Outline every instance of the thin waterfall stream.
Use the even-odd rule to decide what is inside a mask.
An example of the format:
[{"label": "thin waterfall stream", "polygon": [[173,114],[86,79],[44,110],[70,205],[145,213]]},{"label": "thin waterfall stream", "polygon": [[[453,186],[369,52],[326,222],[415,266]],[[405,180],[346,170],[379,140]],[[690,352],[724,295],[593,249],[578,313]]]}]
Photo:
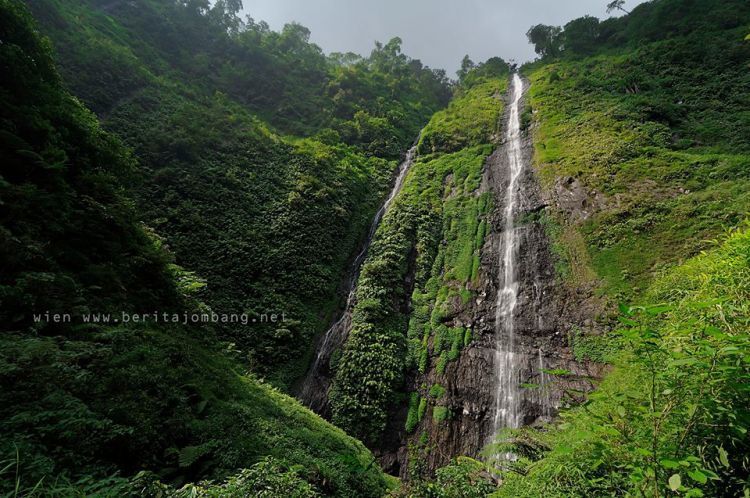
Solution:
[{"label": "thin waterfall stream", "polygon": [[495,399],[495,411],[493,423],[494,432],[506,428],[519,428],[522,422],[522,414],[521,407],[522,395],[519,383],[519,371],[522,367],[522,356],[515,351],[514,318],[518,292],[518,280],[516,266],[518,250],[518,239],[516,235],[515,217],[518,194],[518,181],[524,166],[522,151],[519,110],[520,101],[523,93],[523,81],[516,72],[512,80],[512,94],[507,124],[506,141],[508,172],[508,184],[505,198],[504,221],[500,251],[500,269],[499,280],[500,286],[497,297],[495,323],[496,348],[495,355],[496,386]]},{"label": "thin waterfall stream", "polygon": [[327,391],[330,383],[330,379],[327,372],[332,353],[343,345],[349,330],[351,319],[351,313],[356,301],[356,287],[361,267],[366,257],[376,231],[383,217],[399,192],[403,185],[408,172],[416,158],[418,139],[407,152],[404,159],[399,166],[397,175],[389,195],[376,213],[370,226],[369,231],[362,248],[353,261],[346,284],[348,291],[346,305],[338,317],[323,335],[316,350],[316,356],[299,390],[298,398],[308,407],[319,413],[325,410],[327,403]]}]

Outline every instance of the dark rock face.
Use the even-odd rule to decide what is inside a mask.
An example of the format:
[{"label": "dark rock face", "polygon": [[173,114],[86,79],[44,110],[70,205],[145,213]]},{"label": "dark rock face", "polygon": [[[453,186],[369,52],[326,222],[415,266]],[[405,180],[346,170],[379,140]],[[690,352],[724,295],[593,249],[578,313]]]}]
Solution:
[{"label": "dark rock face", "polygon": [[591,214],[602,209],[605,205],[604,196],[596,191],[588,191],[578,179],[571,177],[562,177],[557,180],[554,189],[554,194],[555,204],[557,208],[566,213],[569,219],[574,221],[585,220],[589,218]]},{"label": "dark rock face", "polygon": [[[519,288],[514,316],[515,348],[521,363],[517,378],[519,385],[536,384],[542,387],[522,389],[522,419],[525,426],[552,420],[567,391],[584,392],[593,388],[592,380],[600,376],[601,366],[576,363],[568,347],[568,336],[572,328],[590,319],[590,308],[584,304],[589,296],[586,292],[569,289],[558,280],[555,270],[556,258],[552,252],[541,216],[551,203],[555,209],[571,212],[571,206],[559,206],[567,199],[560,193],[544,196],[531,165],[531,140],[527,135],[523,141],[524,170],[519,180],[518,206],[515,223],[519,245],[517,263]],[[481,190],[493,192],[494,210],[490,217],[492,229],[486,238],[481,257],[480,282],[472,302],[454,309],[451,326],[472,328],[473,341],[462,351],[458,361],[448,363],[444,373],[440,374],[433,368],[424,375],[413,379],[412,388],[439,383],[447,390],[440,403],[450,409],[450,418],[441,422],[433,421],[428,413],[406,442],[419,447],[423,432],[428,437],[420,456],[425,462],[424,472],[432,473],[458,455],[478,456],[485,445],[492,440],[496,385],[495,354],[495,308],[499,283],[500,252],[506,191],[509,183],[506,144],[501,144],[487,160]],[[403,443],[397,452],[384,450],[380,459],[388,470],[406,477],[408,453]],[[553,377],[541,371],[558,369],[570,372],[562,377]],[[567,196],[583,217],[585,204],[578,209],[580,196]],[[574,180],[567,185],[576,192]]]},{"label": "dark rock face", "polygon": [[[585,393],[593,388],[593,382],[602,375],[602,366],[576,363],[568,346],[569,336],[574,327],[589,328],[598,307],[590,289],[570,289],[556,276],[556,260],[542,222],[545,212],[551,209],[561,213],[571,221],[585,220],[592,212],[603,207],[604,200],[595,192],[585,192],[580,182],[572,178],[561,178],[550,192],[542,192],[531,163],[532,147],[530,136],[524,135],[522,146],[524,168],[518,181],[517,206],[514,223],[518,242],[517,270],[518,292],[514,314],[515,352],[518,363],[517,385],[535,385],[540,387],[521,388],[522,425],[534,425],[550,421],[563,403],[581,401],[570,397],[570,393]],[[431,474],[460,454],[477,458],[494,436],[495,403],[497,372],[495,364],[497,342],[495,321],[501,262],[500,255],[504,223],[505,197],[510,179],[506,143],[501,143],[486,161],[480,192],[492,192],[494,207],[489,219],[491,229],[482,248],[479,283],[472,288],[475,298],[466,304],[456,302],[445,325],[472,329],[472,342],[462,350],[457,361],[448,362],[442,375],[432,363],[425,374],[407,373],[403,395],[416,391],[425,392],[424,386],[440,385],[446,390],[439,404],[448,408],[449,416],[444,421],[435,421],[430,415],[431,407],[411,435],[404,428],[409,404],[404,400],[393,404],[387,427],[380,441],[371,448],[386,472],[408,479],[410,452],[419,451],[414,460],[420,464],[419,473]],[[322,360],[323,367],[312,378],[308,405],[327,417],[327,394],[330,378],[329,355]],[[350,317],[346,312],[339,326],[347,330],[350,324]],[[564,370],[566,375],[553,377],[546,370]],[[408,303],[404,303],[403,312],[409,314]],[[412,284],[410,276],[404,284],[410,288]],[[507,110],[502,122],[507,124]]]}]

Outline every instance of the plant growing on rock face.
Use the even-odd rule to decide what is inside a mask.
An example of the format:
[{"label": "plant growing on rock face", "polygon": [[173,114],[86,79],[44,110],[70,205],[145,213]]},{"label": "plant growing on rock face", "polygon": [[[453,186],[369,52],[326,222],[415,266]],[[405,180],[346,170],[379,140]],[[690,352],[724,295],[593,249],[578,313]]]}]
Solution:
[{"label": "plant growing on rock face", "polygon": [[[475,277],[475,260],[484,241],[489,194],[478,195],[485,159],[491,151],[486,130],[496,125],[503,105],[497,94],[507,85],[503,79],[482,77],[460,93],[446,112],[436,114],[424,130],[420,147],[436,147],[437,153],[419,159],[412,167],[401,191],[376,233],[358,282],[357,303],[352,316],[352,328],[342,354],[330,392],[332,418],[337,425],[368,441],[375,441],[386,426],[389,408],[397,401],[396,393],[408,368],[425,374],[433,363],[438,374],[444,373],[448,362],[457,360],[466,341],[464,328],[448,326],[455,302],[468,299],[472,292],[466,289]],[[413,311],[411,318],[406,316],[400,303],[410,298]],[[421,419],[422,405],[424,398],[417,406],[417,419]],[[412,429],[416,426],[412,415],[408,425]],[[410,253],[414,256],[414,269],[410,262]],[[462,150],[449,153],[455,146]],[[451,139],[443,144],[441,137]]]},{"label": "plant growing on rock face", "polygon": [[450,417],[451,413],[449,408],[444,406],[434,406],[433,411],[432,418],[435,423],[439,423],[445,421]]},{"label": "plant growing on rock face", "polygon": [[439,384],[434,384],[430,389],[429,393],[431,397],[435,399],[439,399],[443,397],[446,393],[446,389],[442,386]]},{"label": "plant growing on rock face", "polygon": [[427,407],[427,403],[428,403],[426,398],[421,398],[420,400],[418,409],[417,414],[418,420],[421,421],[424,417],[426,413]]},{"label": "plant growing on rock face", "polygon": [[407,433],[411,433],[416,427],[421,419],[420,413],[420,407],[422,403],[422,400],[419,393],[415,392],[410,394],[410,398],[406,422],[405,427]]}]

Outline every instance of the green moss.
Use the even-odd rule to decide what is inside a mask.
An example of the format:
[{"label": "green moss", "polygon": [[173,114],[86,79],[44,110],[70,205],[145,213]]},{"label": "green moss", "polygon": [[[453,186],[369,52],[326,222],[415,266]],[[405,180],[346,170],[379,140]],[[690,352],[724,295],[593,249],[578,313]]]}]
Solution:
[{"label": "green moss", "polygon": [[421,398],[419,404],[417,413],[417,417],[419,421],[421,421],[426,413],[427,407],[427,399],[425,398]]},{"label": "green moss", "polygon": [[435,406],[433,409],[432,418],[434,423],[440,423],[446,421],[450,416],[450,411],[448,407],[442,406]]},{"label": "green moss", "polygon": [[415,392],[410,395],[408,412],[406,421],[405,426],[407,433],[411,433],[416,427],[421,419],[419,415],[419,408],[421,400],[419,393]]},{"label": "green moss", "polygon": [[477,84],[466,90],[461,90],[457,97],[450,103],[448,108],[435,114],[423,131],[419,144],[419,152],[423,154],[438,152],[454,152],[479,143],[490,143],[492,134],[496,132],[498,124],[497,104],[504,88],[498,88],[498,79],[489,79]]},{"label": "green moss", "polygon": [[[352,328],[333,383],[330,396],[334,422],[361,437],[373,441],[386,425],[388,404],[395,402],[395,393],[407,368],[425,373],[432,357],[437,357],[436,369],[443,373],[447,361],[457,359],[463,344],[463,330],[449,328],[445,323],[457,301],[468,302],[471,297],[470,283],[476,278],[479,251],[484,241],[489,194],[477,195],[486,158],[492,150],[485,134],[477,135],[469,129],[475,125],[473,112],[481,114],[491,112],[494,124],[502,112],[502,101],[498,98],[508,83],[498,79],[490,79],[458,93],[451,108],[431,121],[422,136],[421,155],[412,167],[396,200],[378,228],[359,279]],[[432,143],[443,129],[448,135],[460,129],[468,131],[455,142],[464,148],[450,153],[439,152],[427,154],[423,143]],[[406,298],[404,285],[409,268],[408,256],[415,253],[414,286],[411,297],[414,313],[407,318],[395,304]]]},{"label": "green moss", "polygon": [[430,389],[429,394],[432,398],[436,399],[440,399],[441,398],[445,395],[446,391],[444,387],[443,387],[439,384],[434,384]]},{"label": "green moss", "polygon": [[445,369],[449,360],[447,351],[443,351],[439,356],[436,365],[436,372],[441,375],[445,373]]},{"label": "green moss", "polygon": [[463,341],[464,347],[468,346],[471,343],[472,339],[472,331],[470,328],[466,328],[464,332],[464,336]]}]

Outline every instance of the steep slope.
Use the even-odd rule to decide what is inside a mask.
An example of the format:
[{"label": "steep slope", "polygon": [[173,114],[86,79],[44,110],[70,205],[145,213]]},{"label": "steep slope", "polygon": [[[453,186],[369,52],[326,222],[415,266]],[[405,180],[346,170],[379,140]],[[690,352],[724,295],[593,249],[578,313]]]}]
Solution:
[{"label": "steep slope", "polygon": [[[488,229],[488,216],[493,200],[484,175],[486,161],[492,151],[502,110],[508,66],[500,60],[491,60],[477,68],[465,80],[447,110],[437,113],[423,131],[417,148],[418,154],[402,189],[377,232],[359,280],[350,334],[342,351],[331,363],[335,378],[329,395],[333,421],[377,447],[383,464],[393,473],[407,476],[410,464],[435,468],[445,457],[465,451],[476,452],[481,447],[483,430],[474,413],[461,415],[461,404],[478,391],[484,394],[479,373],[474,368],[486,345],[478,313],[474,314],[474,300],[484,298],[480,256]],[[406,452],[411,440],[418,441],[421,433],[422,446],[441,445],[441,454],[418,451],[409,457]],[[447,397],[444,386],[453,387]]]},{"label": "steep slope", "polygon": [[[750,81],[746,65],[750,57],[750,45],[743,41],[747,27],[722,29],[723,24],[748,24],[750,13],[745,2],[738,2],[727,18],[687,35],[657,41],[639,48],[580,60],[566,60],[530,70],[532,107],[539,126],[535,131],[536,158],[543,182],[565,215],[562,230],[569,239],[577,238],[581,243],[566,243],[566,258],[571,275],[578,279],[601,278],[605,293],[625,300],[638,296],[658,268],[695,254],[726,227],[736,226],[748,212],[748,162],[750,127],[747,112]],[[637,8],[632,16],[641,16],[644,9],[663,10],[667,1]],[[702,14],[703,8],[691,7],[683,21],[687,24]],[[624,34],[634,21],[626,23]]]},{"label": "steep slope", "polygon": [[[559,37],[564,43],[556,60],[550,57],[524,68],[531,82],[529,110],[524,120],[534,134],[534,159],[548,207],[548,231],[560,260],[559,284],[584,297],[593,312],[582,328],[570,330],[570,344],[577,359],[610,362],[615,369],[583,406],[564,413],[560,421],[542,429],[522,429],[491,451],[498,453],[513,452],[519,460],[501,464],[499,496],[737,496],[747,492],[748,362],[747,286],[748,282],[747,233],[726,234],[742,224],[747,214],[750,169],[748,108],[750,47],[744,40],[750,20],[747,2],[698,2],[665,0],[646,3],[619,20],[570,22]],[[581,37],[580,25],[594,26],[592,43],[570,44]],[[644,306],[614,305],[622,301]],[[558,373],[563,383],[568,372]]]},{"label": "steep slope", "polygon": [[[490,149],[468,139],[470,146],[462,150],[461,144],[452,149],[450,144],[437,140],[432,126],[427,125],[417,150],[427,152],[445,147],[459,152],[426,154],[421,153],[406,179],[404,187],[379,228],[359,280],[352,329],[337,365],[331,395],[333,421],[371,441],[378,440],[387,423],[389,407],[394,403],[394,393],[401,388],[407,360],[410,368],[416,368],[427,352],[423,344],[425,332],[415,325],[412,333],[407,334],[409,310],[413,286],[421,289],[434,274],[434,285],[439,286],[443,256],[433,272],[433,266],[443,234],[458,243],[452,248],[448,269],[455,268],[457,282],[450,294],[447,285],[441,295],[442,300],[453,299],[471,279],[477,235],[483,240],[483,234],[478,232],[486,199],[467,195],[479,188],[482,165]],[[461,109],[471,102],[476,122],[476,126],[463,130],[467,137],[478,131],[480,139],[489,140],[499,109],[501,80],[495,79],[478,84],[467,92],[465,99],[455,101],[450,109]],[[464,189],[448,208],[444,207],[444,196],[449,195],[454,186]],[[467,227],[450,223],[454,217],[471,222]],[[450,110],[434,119],[450,119],[457,112]],[[430,306],[438,296],[436,287],[431,298],[425,305]],[[373,391],[367,387],[371,382],[379,388]],[[460,339],[462,344],[465,332],[461,330]],[[407,348],[407,335],[411,344]]]},{"label": "steep slope", "polygon": [[626,309],[618,346],[624,353],[612,358],[615,368],[584,407],[564,413],[560,423],[548,430],[521,433],[512,448],[522,456],[513,472],[504,473],[504,482],[496,496],[551,497],[599,495],[618,496],[633,493],[656,496],[739,496],[747,492],[750,412],[747,401],[750,382],[750,317],[748,286],[750,282],[750,236],[746,230],[732,235],[718,247],[662,274],[645,293],[644,301],[653,305]]},{"label": "steep slope", "polygon": [[[178,261],[207,282],[200,297],[216,312],[249,314],[259,319],[254,325],[218,324],[222,336],[243,351],[252,370],[283,388],[305,373],[314,337],[325,329],[340,299],[337,290],[374,213],[383,197],[400,158],[431,114],[445,103],[448,90],[446,76],[400,54],[399,39],[377,46],[369,58],[346,55],[326,57],[318,47],[308,42],[309,32],[302,26],[290,25],[278,34],[262,23],[241,24],[229,2],[163,2],[33,0],[30,5],[57,49],[63,79],[73,92],[96,111],[105,126],[133,148],[142,168],[132,188],[143,220],[163,237]],[[285,315],[284,323],[263,322],[262,315]]]},{"label": "steep slope", "polygon": [[[740,496],[748,493],[747,437],[750,409],[747,402],[748,364],[748,237],[743,225],[747,215],[750,168],[748,113],[750,46],[745,39],[750,28],[750,9],[747,2],[660,0],[639,5],[630,15],[601,22],[591,17],[573,20],[560,31],[536,26],[549,37],[535,38],[542,60],[521,68],[531,84],[522,123],[533,139],[533,160],[543,206],[535,217],[545,226],[558,265],[554,290],[577,315],[561,316],[567,341],[577,361],[611,363],[612,371],[582,406],[562,411],[561,419],[547,425],[512,431],[486,450],[487,464],[461,458],[436,472],[436,481],[411,481],[403,494],[442,496],[506,496],[513,497],[628,496]],[[552,382],[571,400],[581,399],[579,390],[568,384],[572,372],[565,367],[548,371]],[[516,455],[513,461],[501,458],[509,453]]]},{"label": "steep slope", "polygon": [[[207,314],[206,306],[185,293],[199,285],[191,274],[173,263],[161,240],[143,227],[119,180],[132,174],[139,164],[118,139],[100,128],[95,117],[64,89],[53,64],[49,42],[39,36],[28,11],[19,1],[0,1],[0,195],[1,249],[0,420],[2,466],[0,488],[14,495],[94,496],[125,496],[139,491],[149,476],[130,483],[126,477],[145,469],[172,483],[243,472],[234,491],[251,495],[260,490],[302,489],[297,496],[311,496],[315,492],[343,496],[381,496],[387,485],[370,452],[363,445],[244,371],[241,359],[231,346],[218,340],[211,324],[129,323],[106,324],[83,321],[89,313],[121,318],[126,313]],[[278,480],[263,474],[269,469]]]}]

